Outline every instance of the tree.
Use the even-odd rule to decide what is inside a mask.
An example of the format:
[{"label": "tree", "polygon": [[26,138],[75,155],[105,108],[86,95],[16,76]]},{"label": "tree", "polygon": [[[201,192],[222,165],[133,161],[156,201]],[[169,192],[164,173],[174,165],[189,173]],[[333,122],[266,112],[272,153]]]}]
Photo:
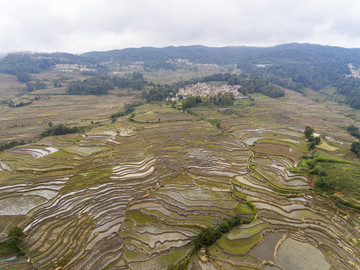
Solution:
[{"label": "tree", "polygon": [[220,224],[218,228],[221,233],[224,234],[230,231],[230,229],[231,229],[227,220],[226,220]]},{"label": "tree", "polygon": [[306,138],[307,139],[311,138],[312,134],[313,136],[314,130],[312,127],[308,126],[306,126],[305,129],[304,133]]},{"label": "tree", "polygon": [[21,248],[19,247],[19,243],[21,239],[22,236],[24,235],[22,229],[19,227],[14,227],[10,229],[7,235],[7,245],[15,250],[19,252],[22,252]]},{"label": "tree", "polygon": [[34,91],[35,89],[35,84],[33,83],[28,82],[26,85],[26,90],[30,92]]},{"label": "tree", "polygon": [[316,145],[314,141],[308,144],[308,149],[310,150],[314,150]]},{"label": "tree", "polygon": [[347,127],[347,132],[348,130],[349,134],[357,138],[360,138],[360,135],[359,128],[354,125],[351,125]]},{"label": "tree", "polygon": [[19,81],[25,83],[30,81],[31,79],[31,75],[30,77],[29,73],[23,72],[21,72],[16,75],[16,76]]},{"label": "tree", "polygon": [[212,245],[217,239],[215,235],[215,229],[212,227],[204,229],[193,239],[193,241],[196,250],[199,250],[203,245],[208,246]]},{"label": "tree", "polygon": [[56,79],[53,84],[55,88],[56,87],[61,87],[62,85],[60,80],[58,79]]},{"label": "tree", "polygon": [[77,127],[67,127],[63,124],[60,124],[50,127],[40,134],[40,136],[41,138],[49,136],[63,135],[65,134],[76,133],[81,131],[81,129]]},{"label": "tree", "polygon": [[240,215],[236,214],[235,216],[228,220],[228,222],[231,228],[233,228],[241,224],[241,219]]},{"label": "tree", "polygon": [[360,142],[356,142],[352,143],[351,147],[351,151],[355,153],[359,158],[360,156]]}]

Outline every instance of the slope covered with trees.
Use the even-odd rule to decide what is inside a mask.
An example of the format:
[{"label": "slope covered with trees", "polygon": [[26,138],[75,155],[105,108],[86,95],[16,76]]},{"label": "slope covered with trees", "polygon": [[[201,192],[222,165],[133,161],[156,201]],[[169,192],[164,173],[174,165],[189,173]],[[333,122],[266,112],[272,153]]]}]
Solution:
[{"label": "slope covered with trees", "polygon": [[[180,66],[173,60],[180,59],[187,59],[195,68],[197,64],[214,64],[231,68],[240,69],[243,74],[247,74],[249,78],[260,78],[268,83],[277,85],[300,92],[308,88],[320,90],[332,85],[337,88],[337,93],[343,95],[346,103],[355,108],[360,108],[359,80],[352,77],[348,64],[352,64],[356,67],[360,67],[360,49],[355,49],[307,44],[299,44],[293,43],[264,48],[254,47],[230,47],[214,48],[202,46],[188,46],[157,48],[146,47],[142,48],[132,48],[102,52],[90,52],[80,55],[75,55],[63,53],[43,54],[28,54],[24,53],[10,54],[0,61],[0,72],[16,75],[20,81],[25,82],[30,80],[29,73],[35,73],[49,69],[58,63],[92,64],[104,73],[108,70],[106,65],[126,66],[135,62],[140,63],[145,71],[162,69],[175,70]],[[139,90],[143,87],[143,80],[139,77],[137,82],[129,87]],[[266,89],[262,89],[262,92],[271,96],[275,91],[271,85]],[[112,82],[116,85],[129,85],[129,82],[123,79]],[[273,96],[282,96],[279,91]],[[75,88],[81,88],[79,82]]]}]

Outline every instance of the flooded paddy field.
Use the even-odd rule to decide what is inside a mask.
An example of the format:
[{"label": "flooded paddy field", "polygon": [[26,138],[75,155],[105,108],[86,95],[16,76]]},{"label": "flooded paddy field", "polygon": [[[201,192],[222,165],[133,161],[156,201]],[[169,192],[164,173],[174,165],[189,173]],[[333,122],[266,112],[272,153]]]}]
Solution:
[{"label": "flooded paddy field", "polygon": [[[21,245],[27,257],[2,263],[10,269],[54,269],[58,267],[65,269],[166,269],[190,258],[189,269],[360,269],[359,227],[360,223],[359,213],[349,208],[340,209],[330,200],[313,192],[313,180],[296,169],[303,155],[308,152],[302,131],[313,114],[321,114],[323,109],[316,103],[305,110],[304,96],[289,91],[286,101],[280,101],[255,95],[256,105],[248,107],[248,113],[224,115],[214,109],[203,107],[193,108],[190,115],[162,105],[150,104],[137,108],[133,122],[124,117],[115,123],[94,128],[86,133],[44,138],[36,143],[22,146],[0,153],[0,237],[5,235],[9,227],[20,225],[24,230],[25,236]],[[236,215],[251,223],[238,226],[225,234],[206,250],[208,256],[192,255],[194,238],[204,228],[216,225]],[[311,121],[317,132],[338,140],[345,132],[337,127],[338,122],[343,120],[341,116],[328,112],[325,116]],[[343,146],[335,141],[327,140],[321,151],[334,151],[340,156],[345,154]],[[222,130],[213,125],[213,119],[219,119]],[[348,137],[344,135],[342,140],[349,145]],[[339,148],[334,150],[328,146]]]}]

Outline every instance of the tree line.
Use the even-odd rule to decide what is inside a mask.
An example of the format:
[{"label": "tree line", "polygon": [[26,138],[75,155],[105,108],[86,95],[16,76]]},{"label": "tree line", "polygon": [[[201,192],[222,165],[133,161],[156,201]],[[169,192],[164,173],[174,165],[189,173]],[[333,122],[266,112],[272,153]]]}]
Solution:
[{"label": "tree line", "polygon": [[162,101],[169,97],[175,96],[175,95],[179,88],[176,84],[168,85],[170,84],[153,84],[148,88],[143,90],[141,94],[141,97],[145,99],[147,103],[154,101]]},{"label": "tree line", "polygon": [[[274,98],[282,97],[286,94],[283,89],[262,78],[258,77],[249,77],[243,74],[238,75],[227,73],[219,73],[215,74],[183,81],[179,81],[172,84],[148,84],[153,87],[142,90],[142,96],[147,102],[158,101],[162,101],[169,97],[173,97],[179,89],[184,87],[198,83],[217,81],[224,82],[230,85],[241,85],[238,91],[245,95],[253,93],[261,93],[267,96]],[[216,100],[210,100],[206,102],[217,105],[232,105],[232,102],[225,101],[225,104],[216,97],[212,97]],[[198,96],[196,103],[206,103],[204,99],[200,101]],[[194,103],[194,99],[190,99],[186,101],[190,104]]]},{"label": "tree line", "polygon": [[88,79],[81,81],[79,80],[70,82],[67,86],[67,94],[85,94],[98,95],[107,94],[109,90],[115,89],[115,86],[119,88],[131,88],[135,90],[142,90],[146,84],[146,80],[144,79],[143,74],[137,72],[133,72],[132,74],[122,77],[114,76],[108,76],[92,77]]},{"label": "tree line", "polygon": [[356,78],[350,77],[344,77],[336,82],[334,85],[336,88],[338,93],[344,96],[345,98],[345,103],[346,103],[350,106],[356,109],[360,109],[360,80]]},{"label": "tree line", "polygon": [[248,224],[254,220],[257,213],[257,210],[253,203],[247,200],[246,204],[251,208],[253,213],[251,219],[243,219],[237,214],[234,216],[226,219],[215,227],[208,227],[204,229],[193,239],[193,243],[195,247],[195,250],[199,250],[203,246],[207,247],[212,245],[225,234],[234,228],[242,224]]},{"label": "tree line", "polygon": [[310,150],[314,150],[316,145],[319,145],[321,142],[321,138],[318,136],[314,136],[314,129],[312,127],[308,126],[306,126],[304,132],[305,137],[308,142],[308,149]]},{"label": "tree line", "polygon": [[124,105],[124,109],[118,112],[111,115],[110,118],[112,122],[115,122],[117,118],[128,115],[129,114],[134,112],[136,107],[137,107],[143,104],[142,102],[132,102],[134,103],[126,104]]},{"label": "tree line", "polygon": [[210,105],[221,106],[231,106],[234,104],[235,98],[233,93],[218,93],[218,94],[214,96],[206,97],[194,96],[188,97],[182,100],[182,110],[185,111],[186,109],[194,107],[200,104],[206,106]]},{"label": "tree line", "polygon": [[63,124],[57,124],[59,125],[51,126],[40,134],[40,136],[41,138],[51,136],[61,135],[74,133],[78,133],[83,131],[83,129],[79,127],[68,127]]},{"label": "tree line", "polygon": [[22,238],[24,234],[21,228],[19,227],[13,227],[8,231],[6,240],[5,241],[0,243],[0,248],[2,246],[9,249],[13,252],[16,252],[21,255],[25,255],[25,254],[24,250],[20,247],[21,239]]},{"label": "tree line", "polygon": [[0,152],[1,152],[14,147],[19,145],[23,145],[26,143],[22,140],[18,141],[14,140],[15,141],[11,141],[6,143],[0,144]]},{"label": "tree line", "polygon": [[[359,128],[354,125],[351,125],[347,127],[347,132],[348,130],[349,134],[356,138],[360,139],[360,135]],[[353,142],[351,145],[351,146],[350,150],[354,153],[359,157],[360,157],[360,143],[359,141],[357,142]]]}]

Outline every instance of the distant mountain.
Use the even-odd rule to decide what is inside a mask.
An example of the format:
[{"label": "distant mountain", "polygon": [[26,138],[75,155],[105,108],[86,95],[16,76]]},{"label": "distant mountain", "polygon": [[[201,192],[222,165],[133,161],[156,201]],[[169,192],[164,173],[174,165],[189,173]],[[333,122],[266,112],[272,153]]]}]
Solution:
[{"label": "distant mountain", "polygon": [[219,47],[219,48],[200,46],[188,46],[157,48],[150,47],[136,48],[131,48],[120,50],[116,50],[101,52],[90,52],[80,55],[83,57],[93,59],[100,61],[155,61],[165,61],[169,59],[180,58],[188,59],[189,61],[199,63],[210,63],[222,65],[236,64],[242,61],[255,64],[266,63],[280,63],[289,62],[291,63],[298,62],[329,61],[341,60],[344,64],[353,61],[360,63],[360,49],[348,49],[339,47],[325,46],[319,45],[290,43],[271,47]]},{"label": "distant mountain", "polygon": [[338,65],[346,65],[351,62],[356,66],[360,66],[360,49],[350,49],[338,47],[304,44],[291,43],[269,47],[223,47],[187,46],[156,48],[151,47],[135,48],[130,48],[119,50],[114,50],[101,52],[97,51],[76,55],[68,53],[39,53],[35,54],[25,53],[19,53],[9,54],[0,61],[0,72],[7,73],[16,73],[16,69],[8,66],[18,66],[21,71],[26,72],[38,72],[44,69],[48,69],[53,64],[60,63],[95,64],[101,62],[107,62],[111,61],[123,64],[140,61],[146,63],[164,63],[171,59],[183,58],[195,63],[207,64],[230,65],[237,64],[239,68],[244,68],[264,64],[270,65],[289,64],[306,64],[314,65],[318,63],[332,63]]},{"label": "distant mountain", "polygon": [[360,49],[350,49],[337,47],[308,44],[291,43],[268,47],[224,47],[186,46],[158,48],[148,47],[106,51],[102,52],[90,52],[79,55],[75,55],[67,53],[53,53],[49,54],[43,53],[38,54],[22,53],[10,54],[0,60],[0,72],[17,75],[21,73],[35,73],[50,69],[55,65],[65,63],[90,65],[103,73],[107,71],[107,65],[113,64],[126,65],[136,62],[141,62],[146,70],[170,69],[175,71],[179,66],[175,60],[179,58],[185,59],[194,64],[206,64],[229,65],[241,69],[244,74],[261,77],[272,83],[301,92],[305,88],[311,88],[317,90],[330,86],[338,85],[346,76],[350,77],[351,73],[349,66],[350,62],[355,70],[360,68]]}]

